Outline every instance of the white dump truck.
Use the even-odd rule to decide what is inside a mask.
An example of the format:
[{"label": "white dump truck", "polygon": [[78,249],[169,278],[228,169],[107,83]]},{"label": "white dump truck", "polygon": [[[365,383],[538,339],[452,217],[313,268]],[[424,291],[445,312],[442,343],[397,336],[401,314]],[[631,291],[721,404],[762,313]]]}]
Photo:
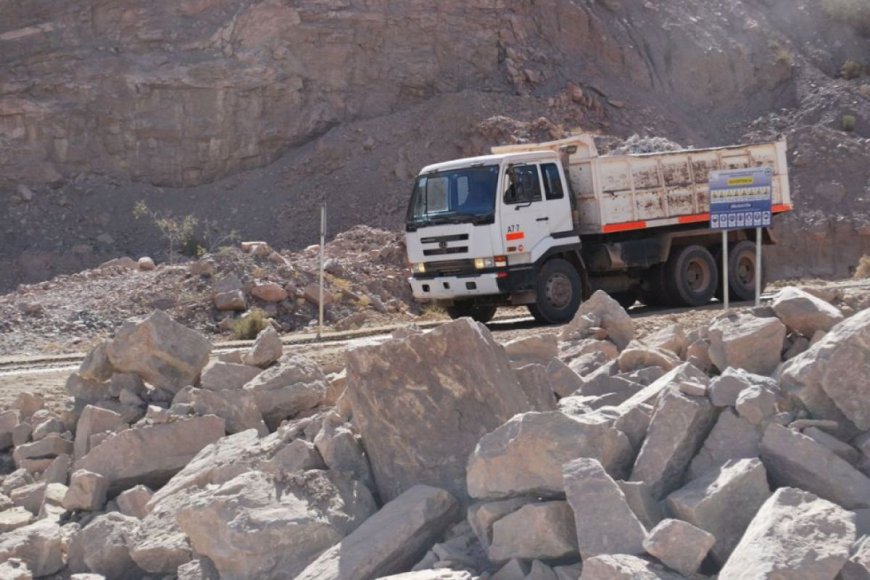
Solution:
[{"label": "white dump truck", "polygon": [[[452,317],[469,316],[481,321],[490,320],[499,306],[525,305],[538,321],[561,323],[572,318],[583,299],[596,289],[603,289],[626,306],[638,300],[650,305],[693,306],[705,304],[721,291],[721,233],[709,228],[709,174],[713,170],[767,167],[773,171],[773,214],[791,211],[785,142],[646,154],[599,156],[592,135],[580,135],[547,143],[494,147],[491,155],[454,160],[425,167],[416,179],[406,219],[406,243],[412,274],[409,279],[415,299],[443,305]],[[746,300],[755,297],[755,256],[754,229],[729,231],[729,295]],[[773,243],[770,230],[764,230],[763,244]]]}]

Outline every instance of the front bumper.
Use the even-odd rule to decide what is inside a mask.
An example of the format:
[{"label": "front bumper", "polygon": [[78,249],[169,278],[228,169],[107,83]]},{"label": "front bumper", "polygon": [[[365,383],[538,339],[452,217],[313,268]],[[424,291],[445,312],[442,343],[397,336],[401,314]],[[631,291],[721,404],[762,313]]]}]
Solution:
[{"label": "front bumper", "polygon": [[418,279],[413,277],[408,279],[411,286],[414,298],[420,300],[446,300],[495,295],[503,293],[499,287],[496,273],[487,273],[474,276],[465,276],[461,277],[451,276]]}]

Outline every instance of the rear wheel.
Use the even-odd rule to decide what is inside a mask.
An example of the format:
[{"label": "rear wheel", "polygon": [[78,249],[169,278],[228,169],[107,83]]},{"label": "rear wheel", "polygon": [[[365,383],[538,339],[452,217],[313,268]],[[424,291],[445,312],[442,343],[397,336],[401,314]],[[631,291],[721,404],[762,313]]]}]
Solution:
[{"label": "rear wheel", "polygon": [[707,304],[713,297],[718,284],[718,271],[713,256],[706,248],[696,245],[676,249],[666,264],[666,286],[669,294],[675,305],[696,306]]},{"label": "rear wheel", "polygon": [[539,321],[551,324],[565,323],[571,320],[579,307],[582,299],[582,286],[580,276],[574,267],[564,259],[554,258],[544,264],[538,276],[536,283],[536,304],[529,308],[530,312]]},{"label": "rear wheel", "polygon": [[[755,294],[756,243],[747,240],[743,240],[729,247],[728,265],[729,269],[729,298],[742,301],[754,300]],[[765,283],[765,277],[762,271],[761,287],[763,290]],[[721,269],[721,255],[718,265]],[[721,280],[718,286],[722,286]]]},{"label": "rear wheel", "polygon": [[486,306],[478,305],[468,302],[456,302],[451,306],[446,307],[447,314],[453,319],[457,319],[463,317],[469,317],[476,321],[483,323],[489,322],[494,316],[497,310],[497,306]]}]

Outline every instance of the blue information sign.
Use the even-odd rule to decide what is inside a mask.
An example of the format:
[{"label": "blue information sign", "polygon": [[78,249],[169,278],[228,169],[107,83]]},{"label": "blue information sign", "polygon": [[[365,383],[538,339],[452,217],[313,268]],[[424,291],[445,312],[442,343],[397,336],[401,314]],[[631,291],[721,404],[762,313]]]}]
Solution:
[{"label": "blue information sign", "polygon": [[710,199],[710,227],[715,230],[724,230],[767,227],[771,225],[772,193],[772,170],[768,168],[752,168],[750,169],[722,170],[711,172],[709,185]]}]

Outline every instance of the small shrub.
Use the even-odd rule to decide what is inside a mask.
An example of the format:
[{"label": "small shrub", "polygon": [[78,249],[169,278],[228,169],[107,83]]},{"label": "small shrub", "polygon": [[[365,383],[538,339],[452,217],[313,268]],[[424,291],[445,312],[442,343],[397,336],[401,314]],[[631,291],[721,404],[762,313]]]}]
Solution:
[{"label": "small shrub", "polygon": [[262,309],[254,308],[241,318],[235,322],[232,329],[233,337],[237,340],[254,340],[260,332],[266,328],[269,324],[267,315]]},{"label": "small shrub", "polygon": [[870,84],[863,84],[859,86],[858,91],[861,96],[866,97],[870,97]]},{"label": "small shrub", "polygon": [[794,66],[794,56],[787,48],[782,46],[778,41],[771,40],[768,45],[770,49],[774,54],[774,63],[779,66],[783,66],[790,69]]},{"label": "small shrub", "polygon": [[865,255],[861,257],[861,258],[854,274],[854,279],[865,279],[870,278],[870,255]]},{"label": "small shrub", "polygon": [[842,77],[847,80],[850,80],[858,78],[864,74],[866,68],[861,64],[853,60],[849,59],[842,66],[840,72]]},{"label": "small shrub", "polygon": [[842,116],[841,121],[841,126],[842,130],[846,132],[850,132],[854,130],[857,124],[857,120],[855,116],[847,114]]}]

